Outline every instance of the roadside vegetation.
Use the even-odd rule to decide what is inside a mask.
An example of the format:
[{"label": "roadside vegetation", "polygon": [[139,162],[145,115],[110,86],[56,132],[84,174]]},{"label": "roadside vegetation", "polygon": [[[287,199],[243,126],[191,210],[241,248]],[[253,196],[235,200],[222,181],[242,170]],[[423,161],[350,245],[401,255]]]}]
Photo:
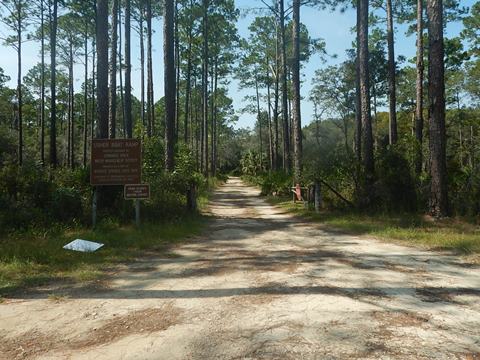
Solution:
[{"label": "roadside vegetation", "polygon": [[[32,230],[26,232],[12,234],[0,240],[0,296],[23,289],[61,282],[73,284],[78,283],[88,283],[101,278],[109,271],[114,270],[116,266],[134,260],[149,253],[168,257],[168,250],[170,246],[186,239],[190,236],[200,233],[205,223],[206,219],[199,214],[181,218],[176,221],[143,224],[139,229],[132,225],[121,225],[115,222],[104,221],[97,229],[91,230],[84,227],[71,228],[61,227],[54,227],[43,233]],[[104,247],[93,253],[84,253],[65,250],[61,247],[75,239],[83,239],[103,243]]]},{"label": "roadside vegetation", "polygon": [[[437,250],[450,250],[460,255],[471,255],[475,261],[480,261],[480,226],[478,217],[459,211],[457,216],[448,218],[437,219],[417,210],[417,206],[421,206],[421,200],[414,204],[402,203],[400,199],[396,201],[378,201],[377,206],[366,210],[356,206],[353,194],[341,186],[342,182],[331,178],[329,182],[339,191],[341,196],[352,202],[350,206],[324,185],[321,191],[321,207],[319,213],[314,210],[313,196],[308,204],[297,200],[294,204],[292,191],[293,181],[292,177],[281,173],[263,173],[255,176],[243,174],[242,178],[247,184],[259,187],[262,195],[272,204],[280,207],[286,211],[321,224],[327,228],[355,235],[362,235],[374,237],[380,240],[394,242]],[[313,180],[306,180],[303,184],[313,192]],[[395,188],[391,188],[390,196],[386,190],[384,198],[395,197]],[[415,187],[411,189],[414,195],[408,199],[416,199]],[[307,198],[306,189],[301,194]],[[464,208],[468,207],[468,203],[465,199]],[[379,184],[383,183],[381,178]]]},{"label": "roadside vegetation", "polygon": [[[147,252],[154,252],[158,255],[167,255],[170,246],[201,232],[207,220],[200,212],[207,203],[210,192],[220,183],[226,180],[226,176],[206,177],[196,171],[191,153],[185,149],[178,149],[175,158],[175,169],[171,172],[164,171],[162,141],[156,137],[144,142],[143,157],[143,180],[151,185],[151,198],[141,202],[141,228],[134,226],[134,202],[123,199],[123,187],[110,187],[98,215],[98,226],[93,230],[91,226],[91,203],[92,189],[89,183],[89,168],[72,169],[64,168],[54,170],[26,161],[21,168],[9,164],[8,152],[4,152],[3,166],[0,172],[0,230],[0,296],[27,288],[49,284],[53,282],[80,283],[90,282],[100,278],[120,264],[131,261]],[[82,253],[64,250],[63,246],[76,239],[82,239],[104,243],[104,247],[94,253]],[[192,185],[196,188],[196,207],[189,209],[186,192]],[[1,141],[4,146],[9,144],[8,138]]]},{"label": "roadside vegetation", "polygon": [[272,204],[277,205],[289,212],[306,218],[312,221],[320,223],[328,228],[341,231],[349,234],[370,236],[381,240],[439,250],[450,250],[460,255],[471,255],[474,260],[480,261],[480,227],[472,219],[456,218],[437,220],[425,215],[413,213],[362,213],[358,211],[334,210],[323,210],[317,213],[312,209],[306,208],[301,202],[293,203],[292,198],[269,196],[268,201]]},{"label": "roadside vegetation", "polygon": [[[132,220],[124,221],[117,217],[111,216],[103,218],[95,229],[75,220],[69,224],[57,222],[47,226],[32,225],[18,230],[3,231],[0,235],[0,299],[7,294],[30,288],[54,283],[77,284],[85,284],[100,279],[120,265],[148,255],[170,256],[169,249],[174,245],[201,233],[209,219],[200,212],[207,205],[210,192],[223,181],[226,177],[208,178],[200,189],[197,199],[197,211],[165,214],[155,220],[148,210],[155,205],[151,203],[142,207],[142,216],[147,219],[137,229]],[[81,239],[103,243],[104,247],[93,253],[83,253],[66,250],[62,247],[75,239]]]}]

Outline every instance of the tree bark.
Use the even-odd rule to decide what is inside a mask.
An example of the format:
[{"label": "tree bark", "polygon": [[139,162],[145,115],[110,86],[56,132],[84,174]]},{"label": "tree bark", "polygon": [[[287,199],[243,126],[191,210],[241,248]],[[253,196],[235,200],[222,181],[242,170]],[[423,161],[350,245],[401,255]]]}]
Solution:
[{"label": "tree bark", "polygon": [[176,78],[175,101],[175,117],[174,140],[176,144],[178,142],[178,138],[180,122],[180,103],[179,99],[180,95],[180,88],[178,84],[180,83],[180,52],[179,35],[178,26],[179,28],[178,19],[178,4],[179,0],[175,0],[174,13],[174,38],[175,68]]},{"label": "tree bark", "polygon": [[389,141],[390,145],[395,144],[398,140],[396,108],[396,65],[394,47],[394,34],[393,19],[392,0],[386,0],[387,26],[388,59],[388,80],[389,102]]},{"label": "tree bark", "polygon": [[117,52],[118,30],[118,0],[113,0],[112,5],[112,9],[111,13],[112,19],[111,51],[110,62],[110,80],[109,113],[109,138],[114,139],[116,136],[116,95],[117,85],[116,81],[117,73]]},{"label": "tree bark", "polygon": [[301,115],[300,72],[300,41],[299,37],[300,33],[300,0],[293,0],[293,62],[292,71],[293,93],[293,115],[292,119],[293,127],[294,149],[294,171],[295,181],[300,181],[302,170],[302,138]]},{"label": "tree bark", "polygon": [[149,137],[153,136],[155,131],[154,116],[153,76],[152,61],[152,19],[151,0],[146,0],[146,11],[147,33],[147,134]]},{"label": "tree bark", "polygon": [[165,116],[165,169],[170,172],[174,170],[174,142],[175,132],[176,100],[176,83],[175,60],[174,10],[174,0],[164,0],[164,30],[163,34],[164,46],[164,70]]},{"label": "tree bark", "polygon": [[72,80],[70,72],[70,65],[68,65],[68,84],[67,117],[67,129],[66,138],[67,142],[66,147],[66,161],[64,165],[67,167],[70,167],[70,159],[71,154],[70,150],[71,144],[71,94],[71,82]]},{"label": "tree bark", "polygon": [[282,86],[282,108],[283,130],[283,140],[284,144],[283,155],[283,170],[289,172],[291,168],[290,147],[289,117],[288,114],[288,98],[287,75],[286,41],[285,26],[285,19],[284,0],[279,0],[280,31],[281,49],[281,54],[282,76],[281,80]]},{"label": "tree bark", "polygon": [[69,55],[69,90],[70,96],[69,113],[70,111],[69,118],[69,125],[70,130],[69,135],[69,142],[70,146],[69,149],[70,153],[69,160],[70,160],[69,165],[72,169],[75,167],[74,154],[74,95],[74,84],[73,61],[73,44],[71,40],[70,44]]},{"label": "tree bark", "polygon": [[256,76],[255,78],[255,87],[256,93],[257,113],[257,119],[259,131],[259,150],[260,168],[263,168],[263,148],[262,127],[261,119],[260,102],[259,97],[258,80]]},{"label": "tree bark", "polygon": [[143,126],[146,127],[145,110],[145,60],[144,37],[144,20],[143,16],[144,8],[144,2],[141,0],[140,5],[139,27],[140,29],[139,33],[140,47],[140,59],[141,79],[140,77],[141,85],[141,121]]},{"label": "tree bark", "polygon": [[271,107],[272,109],[271,102],[270,79],[270,64],[268,56],[266,58],[267,75],[266,73],[267,97],[268,119],[269,141],[269,169],[273,171],[275,159],[274,160],[273,136]]},{"label": "tree bark", "polygon": [[372,187],[374,179],[374,168],[373,145],[370,96],[369,73],[368,27],[368,18],[369,14],[368,5],[368,0],[359,0],[360,20],[359,47],[359,64],[361,115],[363,132],[362,141],[364,173],[365,178],[364,189],[364,201],[366,206],[370,205],[371,201]]},{"label": "tree bark", "polygon": [[88,18],[85,22],[84,45],[84,107],[84,111],[83,134],[83,167],[85,168],[87,164],[87,148],[88,126]]},{"label": "tree bark", "polygon": [[126,0],[125,19],[125,114],[126,136],[128,138],[132,138],[133,134],[132,104],[131,85],[131,0]]},{"label": "tree bark", "polygon": [[209,158],[208,135],[208,58],[209,54],[208,49],[208,16],[209,0],[203,0],[203,12],[204,10],[203,19],[203,57],[202,61],[203,67],[202,77],[203,97],[203,149],[204,168],[203,168],[205,176],[209,176],[209,163],[208,156]]},{"label": "tree bark", "polygon": [[279,129],[278,125],[279,105],[279,80],[280,65],[279,42],[278,21],[276,27],[276,42],[275,65],[275,85],[274,106],[273,110],[274,132],[274,166],[273,170],[277,171],[279,167],[279,156],[278,152],[279,140]]},{"label": "tree bark", "polygon": [[109,132],[109,112],[108,101],[109,97],[108,90],[108,11],[108,0],[97,0],[96,40],[97,58],[97,130],[96,138],[108,138]]},{"label": "tree bark", "polygon": [[[50,103],[50,164],[54,169],[57,165],[57,155],[56,132],[56,118],[57,114],[56,103],[56,65],[57,21],[57,14],[58,0],[53,0],[53,10],[51,11],[50,28],[51,63],[50,64],[51,81],[50,88],[51,86]],[[99,0],[100,2],[103,0]]]},{"label": "tree bark", "polygon": [[191,83],[192,61],[192,28],[191,24],[188,24],[188,39],[187,62],[186,86],[185,96],[185,100],[184,129],[184,140],[185,144],[188,144],[188,123],[190,110],[191,94]]},{"label": "tree bark", "polygon": [[361,106],[360,83],[360,27],[361,17],[360,6],[360,2],[361,1],[357,0],[357,15],[356,38],[357,45],[356,50],[356,60],[355,64],[356,68],[356,74],[355,78],[356,86],[356,101],[355,124],[355,151],[357,163],[357,179],[361,178],[360,177],[360,165],[362,161],[362,127]]},{"label": "tree bark", "polygon": [[429,106],[429,137],[430,155],[430,173],[431,179],[429,204],[431,216],[439,217],[444,217],[448,215],[448,200],[446,168],[446,141],[445,118],[445,95],[444,62],[443,21],[443,7],[442,0],[427,0],[428,33],[429,49],[429,66],[428,70],[429,82],[428,86]]},{"label": "tree bark", "polygon": [[23,115],[22,82],[22,26],[23,28],[22,19],[22,1],[18,1],[17,6],[17,57],[18,55],[17,63],[18,67],[17,78],[17,89],[18,111],[18,163],[21,167],[23,163]]},{"label": "tree bark", "polygon": [[118,67],[120,95],[120,101],[122,118],[123,126],[122,125],[123,138],[126,138],[126,128],[125,109],[124,94],[123,75],[122,68],[123,64],[122,51],[122,7],[118,5],[118,35],[119,33],[118,40]]},{"label": "tree bark", "polygon": [[[96,133],[95,124],[95,120],[97,117],[96,98],[95,93],[96,95],[96,42],[95,38],[92,42],[92,78],[91,101],[91,127],[90,131],[91,133],[90,138],[92,139],[94,138]],[[98,120],[97,123],[98,125]]]},{"label": "tree bark", "polygon": [[214,108],[212,120],[213,124],[212,129],[213,127],[212,138],[213,136],[212,145],[213,149],[212,164],[212,176],[216,176],[217,171],[218,153],[218,140],[217,131],[218,127],[217,120],[218,110],[217,101],[218,79],[218,67],[217,60],[215,60],[215,64],[214,71],[215,74],[214,79],[213,105]]},{"label": "tree bark", "polygon": [[41,96],[40,94],[41,100],[41,120],[40,118],[41,126],[40,142],[41,162],[42,166],[46,165],[45,164],[45,41],[44,18],[44,0],[40,0],[41,22]]},{"label": "tree bark", "polygon": [[417,176],[421,174],[423,165],[423,130],[424,126],[423,107],[423,92],[424,70],[424,56],[423,33],[423,0],[417,0],[417,39],[416,82],[416,97],[415,120],[415,135],[417,142],[417,149],[415,163],[415,168]]}]

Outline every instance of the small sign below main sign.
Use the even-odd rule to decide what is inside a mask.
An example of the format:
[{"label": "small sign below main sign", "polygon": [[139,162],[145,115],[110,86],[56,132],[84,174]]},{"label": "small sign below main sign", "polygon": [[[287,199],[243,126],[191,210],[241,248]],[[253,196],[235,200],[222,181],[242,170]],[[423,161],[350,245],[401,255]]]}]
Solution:
[{"label": "small sign below main sign", "polygon": [[126,200],[143,199],[149,199],[150,197],[150,188],[149,184],[127,184],[124,188],[124,197]]}]

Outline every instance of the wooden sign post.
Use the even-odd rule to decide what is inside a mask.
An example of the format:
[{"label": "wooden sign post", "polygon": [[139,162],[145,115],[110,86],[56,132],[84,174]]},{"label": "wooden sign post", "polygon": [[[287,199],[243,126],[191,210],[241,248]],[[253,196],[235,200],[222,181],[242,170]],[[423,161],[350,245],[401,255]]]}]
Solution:
[{"label": "wooden sign post", "polygon": [[136,217],[135,215],[136,223],[137,227],[140,226],[140,200],[150,199],[150,188],[149,184],[127,184],[124,188],[124,198],[127,200],[135,200],[135,209]]}]

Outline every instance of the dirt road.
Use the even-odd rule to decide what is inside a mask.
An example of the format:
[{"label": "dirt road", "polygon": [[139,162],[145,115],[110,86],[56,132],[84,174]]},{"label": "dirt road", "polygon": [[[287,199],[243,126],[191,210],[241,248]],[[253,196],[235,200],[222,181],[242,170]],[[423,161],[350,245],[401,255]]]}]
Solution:
[{"label": "dirt road", "polygon": [[116,274],[103,286],[69,291],[69,298],[51,298],[46,290],[26,298],[7,299],[0,307],[0,359],[312,359],[480,359],[480,268],[461,263],[456,257],[325,231],[313,224],[305,223],[263,202],[256,189],[244,186],[238,179],[232,179],[214,194],[210,210],[214,218],[205,235],[173,249],[167,256],[144,259]]}]

